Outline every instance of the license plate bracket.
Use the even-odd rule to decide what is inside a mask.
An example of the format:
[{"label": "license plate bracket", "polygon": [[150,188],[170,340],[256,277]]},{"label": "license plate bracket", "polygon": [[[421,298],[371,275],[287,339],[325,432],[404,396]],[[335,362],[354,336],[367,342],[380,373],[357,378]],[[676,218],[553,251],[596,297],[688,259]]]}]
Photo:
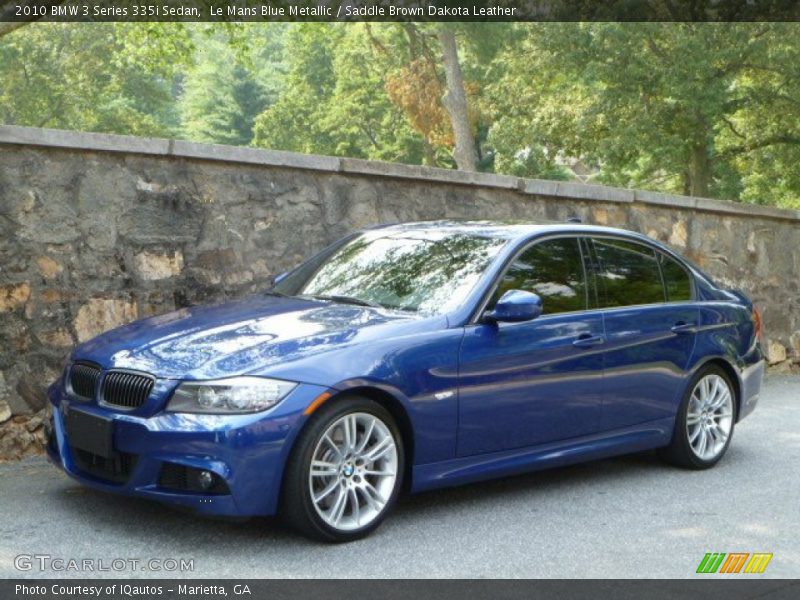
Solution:
[{"label": "license plate bracket", "polygon": [[111,458],[113,454],[113,423],[111,419],[101,417],[72,408],[68,413],[66,419],[66,427],[68,439],[71,446],[105,458]]}]

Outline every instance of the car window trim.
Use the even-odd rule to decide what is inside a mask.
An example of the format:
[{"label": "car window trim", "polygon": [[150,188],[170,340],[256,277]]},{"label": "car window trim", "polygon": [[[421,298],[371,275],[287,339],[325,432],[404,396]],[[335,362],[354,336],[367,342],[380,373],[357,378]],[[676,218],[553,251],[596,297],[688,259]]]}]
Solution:
[{"label": "car window trim", "polygon": [[[623,241],[641,245],[646,247],[654,251],[656,255],[661,254],[674,261],[685,271],[689,278],[691,293],[691,298],[687,300],[670,301],[665,282],[662,274],[662,286],[664,290],[665,297],[665,301],[661,303],[650,303],[628,304],[622,306],[608,307],[597,307],[601,310],[609,310],[622,309],[632,307],[643,307],[695,303],[698,297],[696,279],[692,270],[687,264],[676,255],[646,240],[605,233],[592,233],[585,236],[587,243],[591,244],[594,251],[593,238],[604,239],[609,239]],[[661,265],[658,263],[659,271],[661,274]]]},{"label": "car window trim", "polygon": [[474,311],[466,325],[475,325],[480,323],[480,318],[505,275],[517,259],[525,252],[537,244],[558,239],[574,239],[578,246],[584,276],[585,288],[584,300],[585,306],[583,310],[567,311],[542,315],[544,317],[567,314],[572,314],[594,310],[588,307],[588,282],[586,264],[586,258],[580,240],[587,234],[558,232],[553,234],[547,234],[528,241],[523,245],[512,255],[508,258],[502,268],[495,277],[488,291],[477,305],[479,310]]},{"label": "car window trim", "polygon": [[[625,242],[635,246],[643,247],[650,251],[655,262],[659,280],[662,287],[662,302],[651,302],[632,304],[625,304],[621,306],[652,306],[661,305],[667,303],[668,297],[665,283],[655,248],[648,244],[641,243],[637,240],[633,240],[611,236],[608,236],[604,239],[610,239]],[[589,236],[589,242],[592,246],[597,264],[602,270],[604,262],[600,260],[595,247],[595,242],[596,236]],[[604,303],[608,301],[607,291],[605,286],[602,295]],[[617,306],[603,306],[599,308],[608,309],[619,308]]]},{"label": "car window trim", "polygon": [[[588,307],[587,310],[600,309],[600,304],[599,287],[597,279],[597,261],[594,252],[594,246],[590,243],[590,239],[586,236],[580,237],[580,244],[583,252],[585,253],[584,258],[584,267],[587,272],[587,306],[590,292],[593,292],[593,296],[594,306]],[[590,273],[591,275],[591,291],[588,287]]]}]

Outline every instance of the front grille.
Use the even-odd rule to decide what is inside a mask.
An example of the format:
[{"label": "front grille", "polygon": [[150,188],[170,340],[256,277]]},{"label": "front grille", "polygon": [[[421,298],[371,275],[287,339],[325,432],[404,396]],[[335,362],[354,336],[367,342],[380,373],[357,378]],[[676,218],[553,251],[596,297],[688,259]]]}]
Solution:
[{"label": "front grille", "polygon": [[129,453],[117,452],[109,459],[78,448],[70,447],[75,465],[80,471],[101,479],[115,483],[126,483],[130,477],[137,460],[137,456]]},{"label": "front grille", "polygon": [[69,387],[72,394],[87,400],[93,399],[95,395],[97,386],[101,371],[97,366],[85,363],[74,363],[70,369],[69,374]]},{"label": "front grille", "polygon": [[143,405],[151,393],[155,381],[151,376],[121,371],[109,371],[103,380],[101,394],[101,398],[105,403],[130,409],[137,408]]},{"label": "front grille", "polygon": [[176,491],[186,491],[207,494],[221,495],[230,494],[230,490],[224,480],[217,475],[212,473],[212,477],[210,485],[203,486],[201,482],[200,475],[204,470],[169,462],[164,462],[159,476],[158,485],[163,488]]}]

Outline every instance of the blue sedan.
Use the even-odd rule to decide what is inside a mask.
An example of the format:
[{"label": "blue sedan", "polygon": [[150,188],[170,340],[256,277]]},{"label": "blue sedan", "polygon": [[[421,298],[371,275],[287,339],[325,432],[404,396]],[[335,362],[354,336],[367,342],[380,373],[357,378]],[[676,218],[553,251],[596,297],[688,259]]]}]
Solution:
[{"label": "blue sedan", "polygon": [[271,289],[248,299],[214,306],[188,308],[127,324],[76,347],[60,379],[48,389],[54,412],[47,441],[50,458],[76,480],[98,489],[185,506],[207,514],[243,516],[280,514],[301,533],[327,541],[349,541],[371,533],[391,510],[401,490],[415,492],[651,449],[676,465],[692,469],[710,468],[726,454],[736,424],[757,406],[764,368],[759,313],[741,292],[723,289],[685,259],[643,235],[616,229],[570,223],[427,222],[384,226],[349,235],[275,281]]}]

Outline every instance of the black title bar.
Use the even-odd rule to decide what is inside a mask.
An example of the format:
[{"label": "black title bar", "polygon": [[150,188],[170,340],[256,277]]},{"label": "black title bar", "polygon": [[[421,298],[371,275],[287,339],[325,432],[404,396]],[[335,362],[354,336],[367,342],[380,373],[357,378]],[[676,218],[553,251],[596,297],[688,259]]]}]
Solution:
[{"label": "black title bar", "polygon": [[677,22],[798,21],[800,17],[800,2],[796,0],[479,0],[457,2],[450,0],[204,0],[0,0],[0,21],[99,22],[105,21],[128,22],[255,22],[278,21],[482,21],[490,22],[539,21],[672,21]]}]

